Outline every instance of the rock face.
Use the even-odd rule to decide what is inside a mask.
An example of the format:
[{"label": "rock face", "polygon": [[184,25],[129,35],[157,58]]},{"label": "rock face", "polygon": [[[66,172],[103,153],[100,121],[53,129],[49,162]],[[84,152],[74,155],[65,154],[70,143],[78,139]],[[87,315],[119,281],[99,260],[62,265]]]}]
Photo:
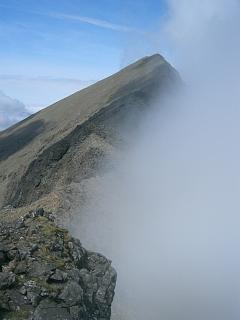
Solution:
[{"label": "rock face", "polygon": [[77,319],[96,320],[109,320],[111,315],[111,305],[114,295],[116,280],[116,272],[111,266],[111,262],[101,255],[84,249],[79,240],[72,238],[67,231],[56,226],[53,215],[41,209],[34,212],[29,213],[20,219],[10,222],[0,224],[0,319],[37,320],[73,320]]},{"label": "rock face", "polygon": [[174,86],[179,80],[178,74],[166,61],[161,55],[155,55],[140,60],[114,75],[70,96],[43,110],[12,127],[0,133],[0,207],[11,205],[15,207],[25,206],[49,196],[44,205],[49,203],[53,204],[53,197],[56,197],[56,204],[62,196],[58,197],[58,193],[65,192],[68,185],[76,179],[82,180],[90,178],[103,168],[107,159],[111,158],[115,151],[124,140],[121,130],[126,125],[132,129],[136,124],[138,114],[149,107],[153,98],[157,93],[161,96],[162,91],[166,92],[167,88]]}]

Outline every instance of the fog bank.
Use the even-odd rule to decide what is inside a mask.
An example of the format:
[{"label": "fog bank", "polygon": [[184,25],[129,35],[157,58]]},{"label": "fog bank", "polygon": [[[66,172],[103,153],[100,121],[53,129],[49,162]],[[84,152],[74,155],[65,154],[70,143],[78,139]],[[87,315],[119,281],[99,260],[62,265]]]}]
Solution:
[{"label": "fog bank", "polygon": [[240,9],[238,1],[220,1],[169,0],[169,16],[160,34],[175,54],[175,62],[178,66],[186,83],[184,92],[171,98],[169,102],[155,104],[142,123],[137,137],[112,171],[104,176],[89,180],[92,191],[84,208],[79,208],[73,223],[74,234],[83,240],[85,246],[104,253],[111,258],[118,272],[118,284],[113,319],[146,320],[158,319],[165,320],[235,320],[239,319],[240,280],[240,199],[240,153],[238,148],[240,133],[240,102],[239,79],[240,64],[239,60],[240,40],[238,33],[240,21]]}]

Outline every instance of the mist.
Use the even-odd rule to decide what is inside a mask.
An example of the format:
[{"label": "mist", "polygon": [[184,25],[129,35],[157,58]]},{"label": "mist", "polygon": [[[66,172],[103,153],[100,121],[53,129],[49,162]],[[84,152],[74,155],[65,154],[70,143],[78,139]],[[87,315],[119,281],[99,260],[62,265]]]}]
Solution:
[{"label": "mist", "polygon": [[224,1],[168,0],[169,14],[159,33],[161,39],[171,53],[171,60],[179,71],[185,84],[183,92],[173,95],[165,102],[156,101],[142,121],[137,135],[111,171],[88,181],[91,191],[85,205],[76,212],[72,227],[74,234],[81,238],[86,247],[102,252],[112,259],[118,273],[118,281],[112,319],[204,320],[239,320],[240,309],[240,166],[239,138],[240,134],[240,92],[239,87],[240,55],[240,5],[238,1]]}]

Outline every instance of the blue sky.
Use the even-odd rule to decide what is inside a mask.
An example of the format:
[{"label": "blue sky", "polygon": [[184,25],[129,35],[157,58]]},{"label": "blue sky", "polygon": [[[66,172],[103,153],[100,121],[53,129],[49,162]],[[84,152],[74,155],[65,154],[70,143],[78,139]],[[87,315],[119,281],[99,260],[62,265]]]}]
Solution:
[{"label": "blue sky", "polygon": [[92,0],[88,1],[74,0],[0,0],[0,57],[1,61],[0,76],[0,89],[7,95],[24,103],[29,110],[34,111],[55,101],[91,83],[119,70],[123,66],[144,55],[155,51],[153,37],[167,11],[163,0],[122,0]]}]

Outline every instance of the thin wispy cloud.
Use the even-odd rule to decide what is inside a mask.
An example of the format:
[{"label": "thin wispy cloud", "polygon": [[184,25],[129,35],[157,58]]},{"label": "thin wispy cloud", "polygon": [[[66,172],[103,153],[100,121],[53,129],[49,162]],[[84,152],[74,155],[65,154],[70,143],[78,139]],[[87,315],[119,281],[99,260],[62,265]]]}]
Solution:
[{"label": "thin wispy cloud", "polygon": [[5,5],[0,4],[0,7],[7,9],[8,9],[27,12],[32,14],[45,16],[56,19],[60,19],[65,20],[79,22],[83,23],[97,27],[121,32],[131,32],[144,33],[143,31],[133,28],[129,26],[113,23],[105,20],[94,18],[93,17],[77,15],[54,12],[44,12],[29,10],[22,9],[22,8]]},{"label": "thin wispy cloud", "polygon": [[90,17],[75,15],[66,14],[58,13],[49,13],[48,16],[59,19],[61,19],[79,22],[84,23],[98,27],[112,30],[116,31],[127,32],[139,32],[139,31],[135,29],[128,26],[112,23],[107,21]]}]

